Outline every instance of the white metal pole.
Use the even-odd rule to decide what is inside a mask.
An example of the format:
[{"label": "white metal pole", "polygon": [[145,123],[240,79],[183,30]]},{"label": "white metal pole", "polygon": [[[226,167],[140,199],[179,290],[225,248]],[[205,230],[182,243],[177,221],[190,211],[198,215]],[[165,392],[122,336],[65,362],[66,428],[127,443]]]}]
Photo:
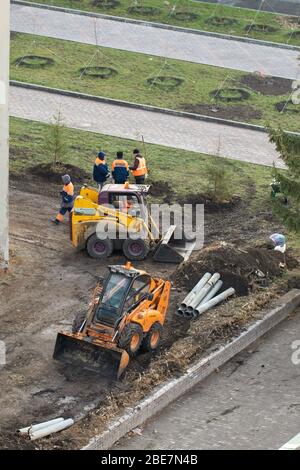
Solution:
[{"label": "white metal pole", "polygon": [[9,257],[9,246],[8,223],[8,189],[9,167],[9,117],[8,104],[9,82],[9,51],[10,29],[10,0],[1,0],[0,5],[0,267],[4,269],[8,269]]}]

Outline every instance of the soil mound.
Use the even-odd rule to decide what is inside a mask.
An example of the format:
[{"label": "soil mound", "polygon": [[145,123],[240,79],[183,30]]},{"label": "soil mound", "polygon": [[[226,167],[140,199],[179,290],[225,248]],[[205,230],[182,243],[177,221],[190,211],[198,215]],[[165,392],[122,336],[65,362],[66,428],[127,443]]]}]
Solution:
[{"label": "soil mound", "polygon": [[241,200],[239,196],[234,196],[229,200],[218,201],[214,200],[211,196],[203,193],[195,193],[197,194],[192,194],[188,196],[181,200],[179,198],[178,202],[181,204],[193,204],[191,205],[204,204],[204,209],[206,213],[212,213],[234,208]]},{"label": "soil mound", "polygon": [[261,119],[262,115],[261,111],[252,106],[246,105],[222,106],[207,103],[201,104],[183,104],[181,107],[182,110],[187,112],[220,118],[225,119],[236,120],[240,120]]},{"label": "soil mound", "polygon": [[266,76],[268,77],[261,77],[257,75],[253,74],[250,74],[243,76],[240,82],[253,90],[258,92],[264,95],[268,95],[273,96],[283,95],[287,93],[291,93],[292,87],[292,80],[287,79],[278,77]]},{"label": "soil mound", "polygon": [[[219,272],[223,281],[223,290],[230,287],[234,287],[238,296],[246,295],[259,283],[261,279],[271,279],[282,274],[282,269],[279,263],[283,261],[282,254],[263,247],[252,247],[240,248],[234,245],[223,242],[222,243],[214,244],[202,250],[194,257],[179,267],[174,276],[174,280],[177,286],[183,287],[187,290],[190,291],[207,271],[212,273]],[[288,268],[295,266],[295,259],[288,254],[286,259]]]},{"label": "soil mound", "polygon": [[82,169],[78,167],[71,164],[57,163],[55,169],[53,167],[51,163],[43,163],[30,168],[28,171],[29,173],[52,182],[61,183],[61,176],[65,174],[69,174],[73,181],[81,182],[86,181],[90,179],[91,175]]},{"label": "soil mound", "polygon": [[151,182],[151,186],[149,190],[149,195],[153,197],[163,197],[164,202],[171,202],[175,194],[169,183],[165,181],[153,181],[155,182]]}]

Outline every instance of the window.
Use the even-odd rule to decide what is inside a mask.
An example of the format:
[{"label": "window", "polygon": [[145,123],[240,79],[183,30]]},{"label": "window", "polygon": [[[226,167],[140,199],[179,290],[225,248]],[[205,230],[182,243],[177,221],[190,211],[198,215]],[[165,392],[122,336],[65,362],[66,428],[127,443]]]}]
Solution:
[{"label": "window", "polygon": [[138,199],[136,195],[132,194],[120,194],[116,193],[118,194],[111,194],[110,197],[110,204],[114,206],[117,209],[122,211],[135,210],[139,209],[140,204]]},{"label": "window", "polygon": [[146,294],[148,294],[150,289],[150,277],[146,275],[142,275],[135,279],[129,292],[127,298],[125,305],[125,310],[129,309],[134,305],[143,300],[146,298]]}]

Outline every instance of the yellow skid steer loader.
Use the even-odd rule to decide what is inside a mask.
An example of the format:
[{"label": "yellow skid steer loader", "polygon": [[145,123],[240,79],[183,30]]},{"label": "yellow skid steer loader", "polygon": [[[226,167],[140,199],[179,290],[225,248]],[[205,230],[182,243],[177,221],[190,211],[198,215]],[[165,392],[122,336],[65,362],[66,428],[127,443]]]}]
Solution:
[{"label": "yellow skid steer loader", "polygon": [[195,239],[181,231],[183,239],[177,239],[175,233],[178,228],[174,225],[170,225],[168,230],[162,234],[149,213],[146,198],[150,186],[144,185],[132,185],[126,184],[106,184],[99,193],[95,188],[84,186],[75,200],[70,222],[71,226],[71,239],[74,246],[79,249],[86,249],[89,255],[94,258],[101,259],[107,258],[116,250],[122,250],[126,258],[132,261],[144,260],[152,250],[154,260],[159,262],[172,263],[179,263],[188,259],[195,245]]}]

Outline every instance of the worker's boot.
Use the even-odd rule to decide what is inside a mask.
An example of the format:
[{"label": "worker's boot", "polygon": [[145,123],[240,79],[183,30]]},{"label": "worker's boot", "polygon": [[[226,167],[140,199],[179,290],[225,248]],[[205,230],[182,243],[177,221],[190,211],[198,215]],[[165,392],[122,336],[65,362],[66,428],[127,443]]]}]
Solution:
[{"label": "worker's boot", "polygon": [[60,221],[59,220],[55,218],[56,219],[51,219],[51,220],[55,225],[59,225],[60,223]]}]

